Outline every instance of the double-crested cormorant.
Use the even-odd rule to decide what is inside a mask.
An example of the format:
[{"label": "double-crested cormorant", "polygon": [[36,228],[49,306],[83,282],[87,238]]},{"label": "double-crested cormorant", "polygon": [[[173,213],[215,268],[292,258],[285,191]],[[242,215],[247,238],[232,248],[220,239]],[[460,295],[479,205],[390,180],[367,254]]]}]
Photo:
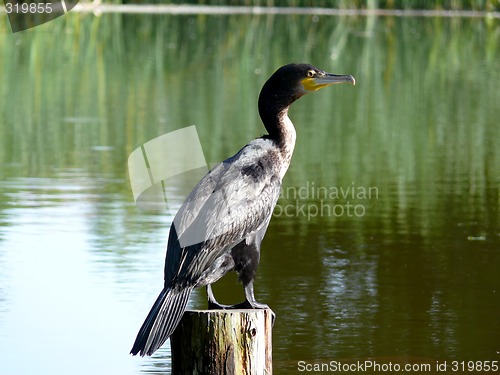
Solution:
[{"label": "double-crested cormorant", "polygon": [[179,210],[170,229],[164,272],[164,287],[141,327],[130,354],[152,355],[170,336],[178,324],[186,307],[191,292],[195,287],[206,286],[210,308],[230,308],[217,304],[210,285],[232,270],[236,270],[244,287],[245,302],[231,307],[248,308],[264,308],[268,306],[255,301],[253,283],[260,257],[260,246],[279,196],[282,180],[289,166],[295,144],[296,134],[294,127],[288,116],[288,109],[294,101],[306,94],[335,83],[356,83],[352,75],[336,75],[327,73],[308,64],[289,64],[278,69],[263,86],[258,101],[259,114],[269,134],[254,140],[241,149],[238,153],[214,167],[195,187]]}]

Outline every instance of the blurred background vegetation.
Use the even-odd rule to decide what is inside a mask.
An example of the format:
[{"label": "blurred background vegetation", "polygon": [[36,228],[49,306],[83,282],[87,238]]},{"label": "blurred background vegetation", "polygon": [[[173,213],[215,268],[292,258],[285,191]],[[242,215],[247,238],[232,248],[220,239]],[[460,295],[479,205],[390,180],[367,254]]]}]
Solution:
[{"label": "blurred background vegetation", "polygon": [[353,9],[409,9],[414,10],[421,9],[444,10],[463,10],[486,11],[496,11],[500,10],[500,1],[496,0],[436,0],[432,1],[424,0],[102,0],[103,3],[128,4],[134,4],[138,3],[149,4],[179,4],[237,6],[265,6],[288,7],[316,7]]}]

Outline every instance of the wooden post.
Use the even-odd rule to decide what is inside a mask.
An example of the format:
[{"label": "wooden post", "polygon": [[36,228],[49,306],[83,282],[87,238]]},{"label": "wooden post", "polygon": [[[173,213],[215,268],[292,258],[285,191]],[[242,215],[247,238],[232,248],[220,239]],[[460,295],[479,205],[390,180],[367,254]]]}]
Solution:
[{"label": "wooden post", "polygon": [[171,337],[172,363],[172,374],[192,375],[272,375],[272,313],[271,309],[259,310],[248,310],[189,310],[185,312],[181,321]]}]

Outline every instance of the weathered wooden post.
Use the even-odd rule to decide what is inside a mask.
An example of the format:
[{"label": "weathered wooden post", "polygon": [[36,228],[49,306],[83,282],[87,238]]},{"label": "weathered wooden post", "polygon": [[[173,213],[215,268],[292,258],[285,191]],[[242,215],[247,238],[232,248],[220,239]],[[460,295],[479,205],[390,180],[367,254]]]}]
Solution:
[{"label": "weathered wooden post", "polygon": [[181,321],[171,337],[172,361],[172,374],[177,375],[268,375],[272,374],[272,311],[268,309],[258,310],[189,310],[185,312]]}]

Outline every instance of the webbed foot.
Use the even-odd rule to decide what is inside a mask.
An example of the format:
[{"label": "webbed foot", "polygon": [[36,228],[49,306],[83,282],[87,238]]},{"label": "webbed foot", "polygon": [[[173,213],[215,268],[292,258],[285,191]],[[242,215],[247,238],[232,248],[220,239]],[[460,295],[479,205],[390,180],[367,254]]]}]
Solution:
[{"label": "webbed foot", "polygon": [[207,285],[208,305],[208,309],[220,309],[224,310],[237,309],[269,309],[272,315],[272,325],[274,326],[275,319],[276,315],[270,308],[267,304],[260,303],[255,300],[253,292],[253,285],[245,287],[245,292],[246,298],[244,302],[238,304],[232,305],[227,305],[221,304],[216,300],[210,285]]}]

